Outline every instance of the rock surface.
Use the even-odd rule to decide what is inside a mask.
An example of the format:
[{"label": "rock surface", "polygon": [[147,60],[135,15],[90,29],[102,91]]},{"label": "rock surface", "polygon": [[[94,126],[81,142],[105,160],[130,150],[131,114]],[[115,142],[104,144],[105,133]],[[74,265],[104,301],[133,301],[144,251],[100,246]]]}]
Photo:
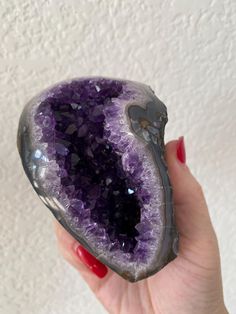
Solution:
[{"label": "rock surface", "polygon": [[149,87],[139,83],[105,78],[82,78],[60,83],[48,89],[30,101],[23,111],[20,122],[18,136],[18,145],[24,168],[34,188],[44,202],[63,226],[95,256],[126,279],[136,281],[145,278],[159,270],[175,257],[176,251],[177,236],[173,220],[172,195],[164,158],[164,128],[167,121],[166,106],[157,98]]}]

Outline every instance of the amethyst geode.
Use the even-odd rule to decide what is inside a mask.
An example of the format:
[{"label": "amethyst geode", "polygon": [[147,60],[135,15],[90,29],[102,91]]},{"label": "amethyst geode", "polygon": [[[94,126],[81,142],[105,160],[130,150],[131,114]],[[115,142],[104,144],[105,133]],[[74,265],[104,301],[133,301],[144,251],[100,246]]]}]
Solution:
[{"label": "amethyst geode", "polygon": [[24,168],[36,192],[62,225],[89,251],[101,261],[129,281],[136,281],[147,277],[158,271],[176,256],[177,235],[173,219],[172,194],[164,158],[164,128],[167,121],[167,112],[165,106],[148,86],[135,82],[104,78],[81,78],[60,83],[44,91],[29,102],[22,113],[18,133],[18,146]]}]

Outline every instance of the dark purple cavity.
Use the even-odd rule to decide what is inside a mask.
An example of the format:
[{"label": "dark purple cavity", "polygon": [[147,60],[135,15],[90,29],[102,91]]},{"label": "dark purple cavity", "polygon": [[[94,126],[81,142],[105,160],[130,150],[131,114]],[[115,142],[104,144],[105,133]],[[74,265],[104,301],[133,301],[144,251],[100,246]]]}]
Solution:
[{"label": "dark purple cavity", "polygon": [[[69,198],[81,200],[90,210],[92,220],[105,229],[112,243],[118,239],[121,249],[125,252],[132,252],[137,242],[135,238],[139,234],[135,227],[140,221],[140,201],[137,197],[135,180],[125,173],[122,166],[121,157],[115,150],[112,144],[107,139],[104,129],[104,109],[112,105],[110,100],[119,96],[122,91],[122,83],[117,81],[102,81],[90,83],[85,80],[75,82],[56,91],[54,95],[46,99],[39,105],[35,119],[36,124],[42,129],[43,135],[40,142],[48,143],[49,149],[56,148],[52,152],[53,156],[60,168],[58,175],[61,179],[61,193],[65,192]],[[79,208],[70,206],[69,211],[74,217],[79,216]]]}]

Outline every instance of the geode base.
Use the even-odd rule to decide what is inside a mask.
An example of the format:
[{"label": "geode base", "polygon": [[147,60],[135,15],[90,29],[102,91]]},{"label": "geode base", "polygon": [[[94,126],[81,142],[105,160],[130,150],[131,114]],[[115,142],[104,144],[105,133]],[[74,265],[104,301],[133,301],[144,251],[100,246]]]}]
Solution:
[{"label": "geode base", "polygon": [[133,282],[147,277],[157,272],[176,256],[177,234],[173,218],[172,193],[164,157],[164,128],[167,121],[167,112],[165,106],[148,86],[129,81],[95,77],[76,79],[60,83],[42,92],[27,104],[21,116],[18,133],[18,146],[24,169],[36,192],[62,225],[89,251],[101,261],[126,279]]}]

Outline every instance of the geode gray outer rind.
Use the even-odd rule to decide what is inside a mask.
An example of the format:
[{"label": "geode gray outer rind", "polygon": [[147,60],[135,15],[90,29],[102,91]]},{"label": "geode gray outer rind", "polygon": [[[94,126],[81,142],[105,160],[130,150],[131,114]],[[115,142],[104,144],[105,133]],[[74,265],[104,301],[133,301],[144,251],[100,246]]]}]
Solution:
[{"label": "geode gray outer rind", "polygon": [[[153,91],[146,85],[129,81],[116,80],[105,78],[81,78],[60,83],[44,91],[29,102],[26,106],[21,116],[18,132],[18,147],[24,169],[35,190],[42,200],[68,232],[74,236],[83,246],[101,261],[123,277],[132,282],[140,280],[157,272],[176,256],[178,238],[173,217],[172,191],[164,158],[164,130],[167,119],[167,113],[165,105],[155,96]],[[139,223],[134,227],[139,231],[132,246],[127,246],[129,238],[125,238],[124,243],[108,234],[104,221],[93,221],[91,218],[96,209],[96,205],[89,207],[87,203],[66,193],[62,183],[64,179],[60,171],[55,153],[64,156],[68,154],[68,148],[60,143],[54,143],[55,135],[52,139],[45,141],[50,136],[45,132],[45,128],[55,128],[55,112],[50,117],[51,111],[47,117],[39,107],[43,104],[47,111],[53,101],[57,102],[62,99],[68,105],[72,106],[73,110],[65,114],[66,120],[76,110],[86,108],[85,100],[91,103],[86,117],[92,121],[91,126],[102,125],[104,130],[102,140],[111,147],[112,152],[118,156],[117,163],[121,162],[123,174],[127,176],[130,185],[137,183],[139,187],[127,190],[132,191],[140,207]],[[86,122],[73,133],[85,139],[93,133],[84,134]],[[91,109],[93,96],[98,98],[107,97],[104,104],[94,102],[95,107]],[[115,96],[104,96],[109,88],[114,90]],[[88,153],[96,159],[96,150]],[[80,208],[80,213],[73,211],[76,206]],[[87,86],[90,86],[84,95],[83,90]],[[74,130],[69,124],[69,134]],[[122,250],[126,245],[126,251]]]}]

